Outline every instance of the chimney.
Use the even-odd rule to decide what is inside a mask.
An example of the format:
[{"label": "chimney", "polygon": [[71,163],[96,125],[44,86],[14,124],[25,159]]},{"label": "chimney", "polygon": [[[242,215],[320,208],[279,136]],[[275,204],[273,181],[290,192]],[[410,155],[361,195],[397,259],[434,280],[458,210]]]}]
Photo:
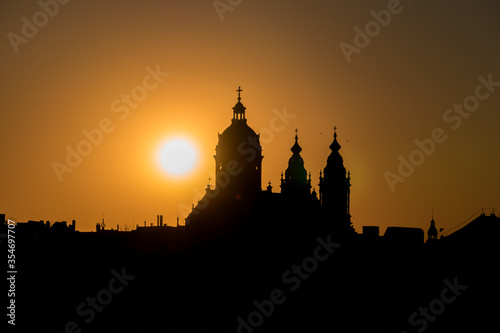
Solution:
[{"label": "chimney", "polygon": [[163,215],[160,215],[160,226],[163,226]]},{"label": "chimney", "polygon": [[96,223],[96,232],[102,231],[101,230],[101,225],[98,223]]},{"label": "chimney", "polygon": [[179,227],[179,216],[177,216],[177,227]]},{"label": "chimney", "polygon": [[117,224],[117,231],[119,231],[119,224]]},{"label": "chimney", "polygon": [[157,226],[159,226],[159,225],[160,221],[159,223],[160,219],[160,215],[157,215]]}]

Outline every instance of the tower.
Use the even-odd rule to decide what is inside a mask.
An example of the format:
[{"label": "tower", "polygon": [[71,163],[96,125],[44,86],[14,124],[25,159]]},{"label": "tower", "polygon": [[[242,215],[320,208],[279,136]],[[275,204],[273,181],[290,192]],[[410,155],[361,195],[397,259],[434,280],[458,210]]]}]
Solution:
[{"label": "tower", "polygon": [[298,143],[298,137],[297,133],[298,131],[296,128],[295,143],[291,148],[292,154],[289,160],[287,169],[286,169],[284,177],[282,172],[281,181],[281,193],[289,197],[304,197],[311,194],[311,176],[307,177],[307,172],[304,166],[304,161],[300,154],[302,149]]},{"label": "tower", "polygon": [[334,220],[337,225],[343,228],[347,228],[351,226],[349,209],[350,205],[350,172],[346,178],[346,170],[343,164],[343,159],[339,152],[341,147],[337,140],[336,126],[334,129],[334,140],[330,146],[332,152],[327,159],[327,164],[322,173],[320,170],[320,180],[319,187],[320,201],[323,211],[327,218]]},{"label": "tower", "polygon": [[244,199],[257,196],[261,189],[261,178],[262,150],[260,143],[260,135],[256,134],[247,124],[246,113],[246,109],[241,102],[241,89],[239,86],[238,91],[238,100],[236,104],[233,108],[233,116],[230,126],[224,130],[222,134],[218,134],[218,143],[216,147],[215,162],[215,172],[216,176],[215,183],[215,190],[226,196],[238,199]]},{"label": "tower", "polygon": [[431,223],[430,221],[430,226],[427,232],[428,238],[427,242],[433,241],[437,239],[438,232],[436,227],[435,226],[435,222],[432,215]]}]

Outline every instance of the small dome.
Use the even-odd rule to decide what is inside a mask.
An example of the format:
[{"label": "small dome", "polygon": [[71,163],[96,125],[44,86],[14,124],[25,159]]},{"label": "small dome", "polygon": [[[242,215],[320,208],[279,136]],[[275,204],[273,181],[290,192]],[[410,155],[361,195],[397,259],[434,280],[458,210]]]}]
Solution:
[{"label": "small dome", "polygon": [[236,113],[241,114],[245,113],[246,107],[242,104],[240,100],[238,100],[238,101],[233,108],[233,111]]}]

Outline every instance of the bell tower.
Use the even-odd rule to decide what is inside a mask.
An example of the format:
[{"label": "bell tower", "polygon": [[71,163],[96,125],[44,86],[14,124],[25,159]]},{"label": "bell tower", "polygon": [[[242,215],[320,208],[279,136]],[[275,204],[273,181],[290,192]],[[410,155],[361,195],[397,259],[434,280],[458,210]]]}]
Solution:
[{"label": "bell tower", "polygon": [[334,140],[330,146],[331,152],[327,160],[327,164],[322,173],[320,170],[320,180],[319,187],[320,201],[323,211],[327,218],[334,220],[337,225],[343,228],[351,227],[350,216],[350,173],[346,176],[346,170],[343,164],[343,159],[339,151],[341,147],[337,140],[337,136],[336,127],[334,127]]},{"label": "bell tower", "polygon": [[287,169],[286,169],[284,177],[282,172],[281,181],[281,193],[289,197],[304,197],[311,194],[311,177],[310,173],[308,178],[307,172],[304,166],[304,161],[300,154],[302,149],[298,143],[298,131],[296,128],[295,143],[291,148],[292,154],[289,160]]},{"label": "bell tower", "polygon": [[433,211],[432,214],[432,218],[430,222],[430,226],[427,232],[428,238],[427,242],[429,242],[437,240],[438,233],[437,229],[435,225],[435,222],[433,218]]}]

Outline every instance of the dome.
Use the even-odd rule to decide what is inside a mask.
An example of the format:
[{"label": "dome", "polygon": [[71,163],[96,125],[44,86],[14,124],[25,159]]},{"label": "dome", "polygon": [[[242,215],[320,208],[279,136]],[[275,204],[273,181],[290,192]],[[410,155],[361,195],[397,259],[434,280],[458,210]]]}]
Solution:
[{"label": "dome", "polygon": [[233,121],[231,125],[223,131],[223,133],[219,135],[219,145],[228,146],[234,146],[238,147],[242,142],[249,142],[249,137],[256,137],[258,141],[259,136],[255,133],[256,132],[245,123],[247,122],[239,121]]},{"label": "dome", "polygon": [[259,139],[259,135],[252,129],[247,125],[247,120],[245,114],[246,109],[241,102],[240,92],[242,91],[239,86],[238,93],[238,100],[233,109],[233,117],[231,121],[231,125],[223,131],[223,133],[219,135],[219,141],[218,146],[223,147],[231,147],[232,152],[237,152],[239,147],[241,143],[246,142],[250,145],[260,147]]}]

